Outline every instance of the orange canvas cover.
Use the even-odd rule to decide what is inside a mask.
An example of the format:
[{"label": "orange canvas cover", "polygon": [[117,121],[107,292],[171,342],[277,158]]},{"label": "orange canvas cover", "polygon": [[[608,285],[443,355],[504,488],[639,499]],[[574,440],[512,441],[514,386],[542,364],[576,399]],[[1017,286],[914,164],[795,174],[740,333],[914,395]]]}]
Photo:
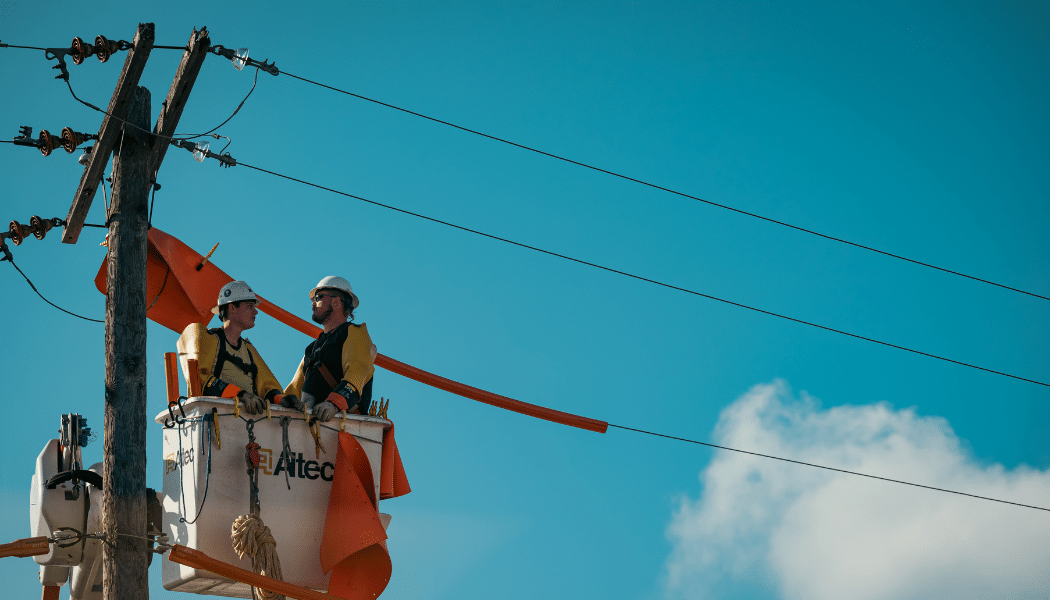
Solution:
[{"label": "orange canvas cover", "polygon": [[389,429],[384,431],[381,461],[380,488],[380,499],[387,499],[404,495],[411,491],[397,447],[394,435],[394,428],[392,424]]},{"label": "orange canvas cover", "polygon": [[[147,318],[179,333],[192,322],[206,323],[212,318],[211,310],[222,286],[234,279],[208,261],[199,272],[196,268],[204,258],[176,238],[156,228],[151,228],[148,233],[147,262]],[[107,280],[107,261],[104,260],[95,279],[96,287],[105,295]]]},{"label": "orange canvas cover", "polygon": [[385,542],[387,536],[379,518],[372,471],[365,450],[351,434],[341,430],[339,437],[337,456],[322,539],[320,559],[322,570],[330,575],[328,593],[348,600],[365,599],[371,600],[381,594],[389,581],[392,568]]}]

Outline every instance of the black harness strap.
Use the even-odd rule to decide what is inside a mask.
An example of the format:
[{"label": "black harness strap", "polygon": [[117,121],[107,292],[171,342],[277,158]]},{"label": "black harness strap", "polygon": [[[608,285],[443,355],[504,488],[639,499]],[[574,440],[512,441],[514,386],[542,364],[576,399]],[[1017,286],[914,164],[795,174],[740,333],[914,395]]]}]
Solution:
[{"label": "black harness strap", "polygon": [[[249,375],[252,381],[255,382],[257,377],[258,368],[254,361],[254,357],[249,347],[247,351],[249,358],[249,362],[247,363],[239,357],[231,353],[228,349],[228,343],[222,328],[214,328],[207,331],[217,336],[219,340],[219,346],[212,375],[221,379],[221,374],[226,362],[232,363],[236,368]],[[242,343],[248,343],[246,339],[242,338]]]}]

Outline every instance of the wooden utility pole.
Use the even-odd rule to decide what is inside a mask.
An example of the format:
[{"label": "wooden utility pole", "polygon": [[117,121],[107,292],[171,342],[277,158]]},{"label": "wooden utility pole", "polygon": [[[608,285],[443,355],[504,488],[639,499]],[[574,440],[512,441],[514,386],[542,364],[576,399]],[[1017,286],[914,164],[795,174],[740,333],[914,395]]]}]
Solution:
[{"label": "wooden utility pole", "polygon": [[148,597],[146,477],[146,268],[150,146],[149,142],[150,94],[146,88],[138,87],[133,96],[121,140],[114,153],[113,196],[110,214],[105,337],[105,419],[103,481],[103,528],[111,542],[103,546],[103,597],[107,600],[141,600]]},{"label": "wooden utility pole", "polygon": [[113,201],[107,221],[109,227],[105,343],[105,419],[103,477],[103,530],[107,535],[107,544],[103,544],[103,596],[105,600],[141,600],[149,597],[148,574],[146,472],[146,356],[148,205],[149,193],[210,45],[207,30],[193,31],[152,134],[149,130],[151,107],[149,91],[137,85],[154,44],[154,24],[140,23],[92,152],[66,220],[63,242],[76,243],[109,159],[113,155]]}]

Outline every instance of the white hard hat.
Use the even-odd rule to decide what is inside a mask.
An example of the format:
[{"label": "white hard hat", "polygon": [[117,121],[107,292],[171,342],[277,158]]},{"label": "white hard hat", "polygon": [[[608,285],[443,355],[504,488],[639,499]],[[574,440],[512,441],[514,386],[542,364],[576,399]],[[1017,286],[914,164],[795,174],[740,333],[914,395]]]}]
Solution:
[{"label": "white hard hat", "polygon": [[221,288],[216,306],[212,308],[211,312],[217,315],[221,306],[235,302],[249,300],[258,302],[258,298],[247,284],[242,281],[232,281]]},{"label": "white hard hat", "polygon": [[350,295],[352,303],[351,310],[356,309],[360,303],[359,299],[353,292],[349,282],[345,279],[337,276],[327,276],[320,281],[308,294],[312,301],[316,292],[321,289],[334,289],[342,291]]}]

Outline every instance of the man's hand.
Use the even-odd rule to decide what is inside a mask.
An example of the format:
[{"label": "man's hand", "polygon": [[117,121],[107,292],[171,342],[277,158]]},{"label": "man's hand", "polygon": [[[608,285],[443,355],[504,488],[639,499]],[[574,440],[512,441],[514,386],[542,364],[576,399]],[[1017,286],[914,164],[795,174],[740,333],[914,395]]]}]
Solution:
[{"label": "man's hand", "polygon": [[334,417],[338,410],[335,404],[325,401],[313,407],[313,416],[317,421],[326,422],[330,420]]},{"label": "man's hand", "polygon": [[266,401],[252,393],[246,391],[241,391],[238,396],[243,403],[246,411],[250,414],[255,415],[263,413],[266,408]]},{"label": "man's hand", "polygon": [[280,403],[280,406],[290,408],[301,412],[304,408],[304,402],[294,395],[287,394],[282,396]]}]

